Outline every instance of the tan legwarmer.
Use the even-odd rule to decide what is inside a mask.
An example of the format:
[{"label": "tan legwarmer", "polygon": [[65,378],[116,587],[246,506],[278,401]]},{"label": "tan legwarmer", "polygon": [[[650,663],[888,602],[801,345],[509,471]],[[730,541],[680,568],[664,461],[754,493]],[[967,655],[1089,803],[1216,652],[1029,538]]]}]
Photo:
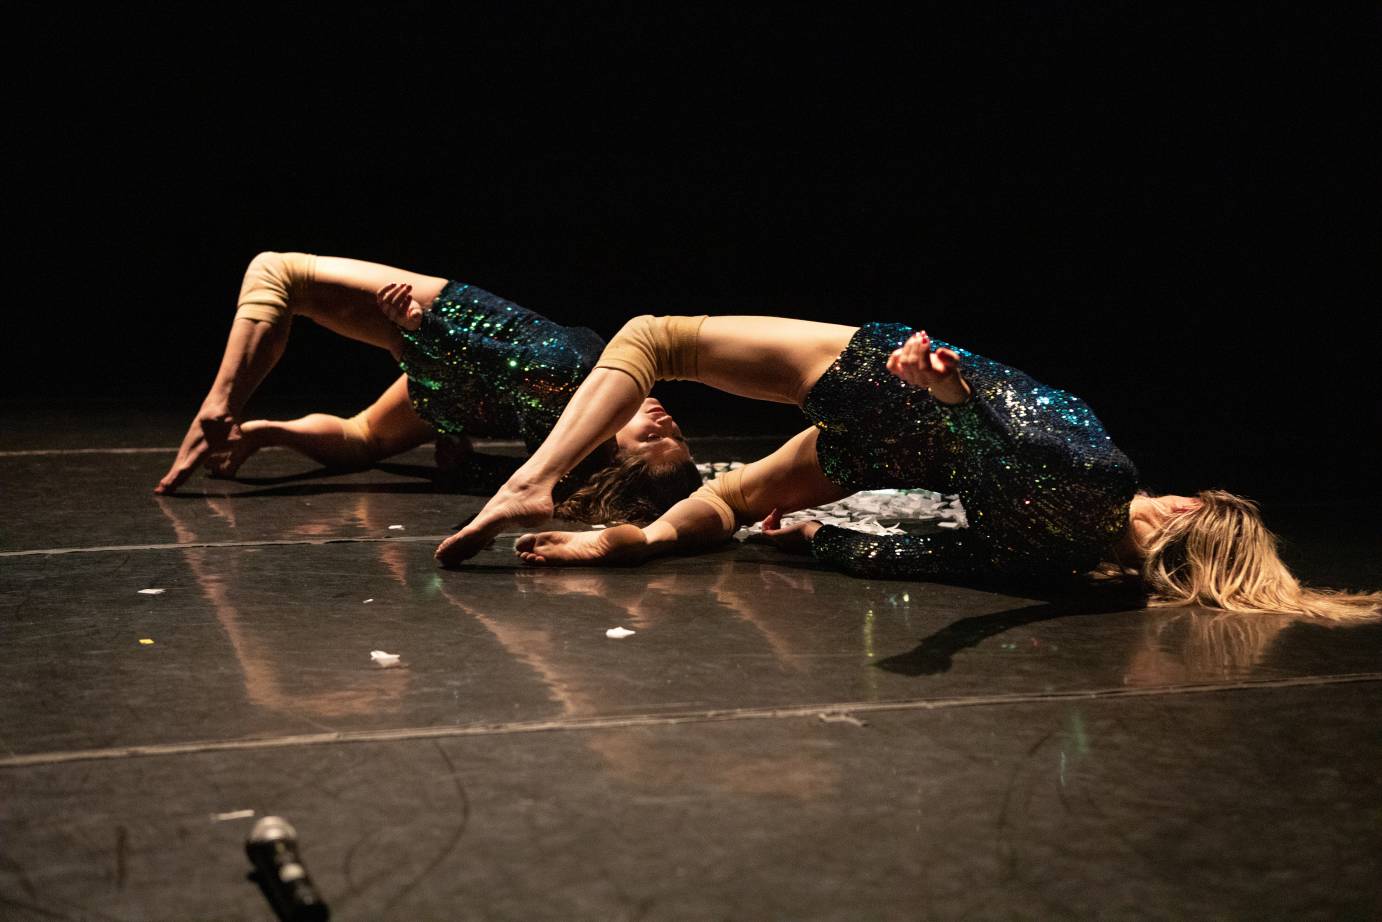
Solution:
[{"label": "tan legwarmer", "polygon": [[245,272],[235,317],[276,324],[290,317],[307,296],[308,288],[315,279],[317,257],[313,254],[264,252],[256,255]]},{"label": "tan legwarmer", "polygon": [[691,498],[702,500],[715,508],[720,517],[725,528],[732,532],[742,523],[747,524],[753,520],[744,495],[742,485],[743,467],[720,475],[691,494]]},{"label": "tan legwarmer", "polygon": [[595,367],[622,370],[634,378],[644,394],[649,393],[655,380],[698,380],[697,343],[700,327],[708,316],[662,316],[641,315],[629,321],[606,347]]}]

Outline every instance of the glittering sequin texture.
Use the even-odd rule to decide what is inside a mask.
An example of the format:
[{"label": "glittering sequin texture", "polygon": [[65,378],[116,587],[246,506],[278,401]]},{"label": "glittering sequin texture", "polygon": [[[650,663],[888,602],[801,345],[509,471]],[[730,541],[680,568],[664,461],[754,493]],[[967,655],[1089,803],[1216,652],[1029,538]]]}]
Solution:
[{"label": "glittering sequin texture", "polygon": [[565,327],[482,289],[454,281],[449,282],[424,316],[420,330],[402,333],[405,344],[400,365],[409,377],[409,397],[419,414],[443,432],[478,436],[522,438],[530,451],[537,447],[551,430],[572,394],[596,363],[605,343],[590,329]]},{"label": "glittering sequin texture", "polygon": [[969,527],[941,533],[875,536],[831,526],[820,527],[812,543],[815,556],[858,575],[888,577],[1053,576],[1092,569],[1127,527],[1129,503],[1138,483],[1134,464],[1117,448],[1089,406],[1074,395],[1039,383],[1023,372],[950,344],[934,341],[934,346],[955,350],[974,395],[964,404],[949,406],[934,399],[926,389],[907,384],[886,371],[886,357],[915,331],[906,325],[877,323],[862,326],[831,368],[814,384],[802,409],[820,430],[817,457],[830,480],[851,491],[891,487],[920,487],[961,496]]}]

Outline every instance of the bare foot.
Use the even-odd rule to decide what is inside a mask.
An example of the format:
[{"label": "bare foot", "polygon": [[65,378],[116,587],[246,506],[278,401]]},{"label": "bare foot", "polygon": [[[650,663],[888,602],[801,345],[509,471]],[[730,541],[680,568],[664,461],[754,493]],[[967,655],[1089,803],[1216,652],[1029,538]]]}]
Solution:
[{"label": "bare foot", "polygon": [[204,406],[188,429],[173,464],[153,491],[158,494],[171,494],[188,479],[209,453],[223,449],[236,423],[227,409]]},{"label": "bare foot", "polygon": [[587,563],[614,564],[639,562],[646,545],[643,530],[633,525],[620,525],[609,529],[580,532],[548,532],[522,535],[515,544],[515,553],[527,563],[539,565],[565,565]]},{"label": "bare foot", "polygon": [[504,528],[511,525],[529,527],[540,524],[552,518],[554,510],[550,488],[538,487],[511,487],[506,484],[465,527],[444,541],[436,550],[435,558],[446,566],[456,565],[468,559],[489,545]]}]

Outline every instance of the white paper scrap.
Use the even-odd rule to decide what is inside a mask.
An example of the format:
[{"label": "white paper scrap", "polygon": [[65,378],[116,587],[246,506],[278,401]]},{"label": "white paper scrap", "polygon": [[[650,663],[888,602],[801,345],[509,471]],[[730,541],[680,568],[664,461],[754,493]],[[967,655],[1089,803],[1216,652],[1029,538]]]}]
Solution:
[{"label": "white paper scrap", "polygon": [[382,667],[390,667],[398,665],[401,655],[388,653],[381,650],[372,650],[370,655],[373,662]]},{"label": "white paper scrap", "polygon": [[620,627],[616,627],[607,630],[605,633],[607,638],[616,639],[622,639],[634,635],[636,631]]},{"label": "white paper scrap", "polygon": [[818,714],[818,718],[823,722],[828,723],[845,723],[859,727],[866,727],[867,723],[851,714],[844,712],[823,712]]},{"label": "white paper scrap", "polygon": [[399,524],[395,524],[393,525],[389,525],[388,528],[390,530],[403,530],[405,525]]},{"label": "white paper scrap", "polygon": [[164,593],[166,590],[162,588],[147,588],[139,590],[139,594],[152,595],[156,595]]}]

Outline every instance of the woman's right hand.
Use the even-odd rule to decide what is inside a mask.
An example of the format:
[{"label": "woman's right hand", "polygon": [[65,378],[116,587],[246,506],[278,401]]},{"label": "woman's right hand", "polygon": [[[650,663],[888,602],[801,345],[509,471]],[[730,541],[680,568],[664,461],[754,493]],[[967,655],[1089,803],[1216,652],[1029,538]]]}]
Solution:
[{"label": "woman's right hand", "polygon": [[422,322],[423,309],[419,303],[411,297],[412,285],[394,283],[387,285],[377,291],[376,296],[377,305],[389,320],[399,327],[411,331],[419,330]]},{"label": "woman's right hand", "polygon": [[778,509],[774,509],[762,522],[763,533],[778,548],[790,553],[809,554],[811,550],[811,542],[821,525],[820,521],[810,520],[794,524],[785,528],[781,527],[781,517]]}]

